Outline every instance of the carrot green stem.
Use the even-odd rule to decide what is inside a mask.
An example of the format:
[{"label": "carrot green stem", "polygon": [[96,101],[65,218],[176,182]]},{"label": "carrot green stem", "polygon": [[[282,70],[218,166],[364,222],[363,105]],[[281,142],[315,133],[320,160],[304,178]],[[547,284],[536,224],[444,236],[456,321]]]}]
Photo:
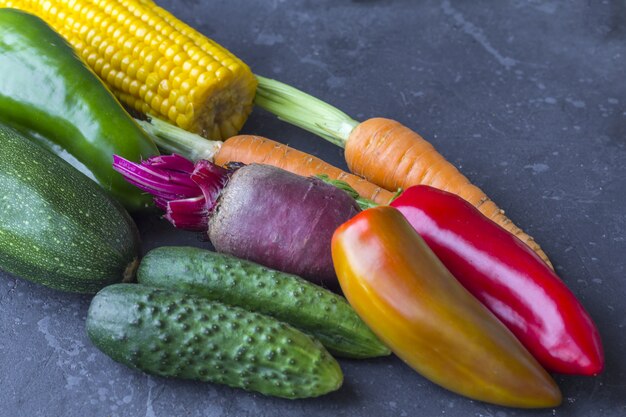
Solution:
[{"label": "carrot green stem", "polygon": [[140,125],[153,140],[159,148],[169,153],[175,153],[193,161],[204,160],[212,161],[215,155],[220,149],[222,142],[208,140],[196,134],[184,130],[157,118],[150,118],[149,121],[136,120]]},{"label": "carrot green stem", "polygon": [[304,92],[280,82],[257,75],[258,85],[255,100],[256,105],[276,115],[280,119],[309,131],[339,146],[344,148],[350,134],[359,123],[338,109]]}]

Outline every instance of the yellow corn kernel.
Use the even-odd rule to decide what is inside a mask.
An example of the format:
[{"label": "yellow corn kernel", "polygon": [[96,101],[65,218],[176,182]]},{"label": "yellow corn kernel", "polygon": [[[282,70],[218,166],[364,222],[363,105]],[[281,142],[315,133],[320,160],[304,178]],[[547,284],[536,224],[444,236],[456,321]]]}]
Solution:
[{"label": "yellow corn kernel", "polygon": [[162,79],[158,86],[158,94],[163,97],[168,97],[170,92],[170,87],[167,79]]},{"label": "yellow corn kernel", "polygon": [[164,81],[169,79],[169,77],[172,72],[174,65],[163,57],[162,57],[157,61],[156,66],[159,78]]},{"label": "yellow corn kernel", "polygon": [[169,99],[165,99],[161,104],[160,113],[163,114],[167,114],[171,108],[169,103],[172,101]]},{"label": "yellow corn kernel", "polygon": [[130,83],[128,92],[131,96],[136,97],[138,97],[139,94],[140,84],[136,79],[133,79]]},{"label": "yellow corn kernel", "polygon": [[118,76],[122,77],[122,80],[120,84],[118,89],[123,92],[128,93],[130,90],[130,86],[131,82],[130,78],[126,76],[123,72],[118,72]]},{"label": "yellow corn kernel", "polygon": [[242,126],[251,110],[257,81],[248,67],[230,52],[198,32],[149,0],[0,0],[0,7],[17,8],[37,15],[50,25],[73,46],[84,60],[123,103],[136,110],[169,120],[183,128],[213,139],[222,139],[235,134]]},{"label": "yellow corn kernel", "polygon": [[178,114],[175,106],[171,106],[173,107],[169,107],[168,112],[168,116],[171,120],[171,118],[176,118]]}]

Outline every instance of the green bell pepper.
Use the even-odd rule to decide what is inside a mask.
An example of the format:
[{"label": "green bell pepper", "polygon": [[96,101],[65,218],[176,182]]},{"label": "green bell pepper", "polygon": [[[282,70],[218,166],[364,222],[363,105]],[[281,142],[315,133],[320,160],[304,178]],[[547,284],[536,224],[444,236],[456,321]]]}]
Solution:
[{"label": "green bell pepper", "polygon": [[150,198],[128,183],[112,169],[113,154],[135,161],[158,154],[158,150],[152,141],[124,109],[102,82],[76,54],[69,44],[40,18],[17,10],[5,8],[0,10],[0,121],[13,126],[66,160],[86,174],[108,191],[131,211],[135,211],[146,206],[150,202]]}]

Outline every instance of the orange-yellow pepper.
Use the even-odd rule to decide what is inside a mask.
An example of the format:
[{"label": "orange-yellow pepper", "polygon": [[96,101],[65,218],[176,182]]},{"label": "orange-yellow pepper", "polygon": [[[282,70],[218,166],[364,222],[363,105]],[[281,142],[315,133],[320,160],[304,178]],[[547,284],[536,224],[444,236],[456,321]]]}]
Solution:
[{"label": "orange-yellow pepper", "polygon": [[444,266],[405,219],[399,211],[390,207],[377,207],[363,212],[344,224],[335,232],[332,243],[332,256],[341,287],[349,302],[365,322],[392,351],[416,371],[432,381],[452,391],[474,399],[505,406],[531,408],[554,407],[561,403],[561,394],[555,382],[506,327],[459,283]]}]

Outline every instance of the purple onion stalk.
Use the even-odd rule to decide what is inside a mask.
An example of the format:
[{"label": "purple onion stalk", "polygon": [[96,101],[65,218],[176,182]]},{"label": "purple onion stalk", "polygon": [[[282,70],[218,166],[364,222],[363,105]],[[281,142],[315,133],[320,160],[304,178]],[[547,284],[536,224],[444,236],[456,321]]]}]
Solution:
[{"label": "purple onion stalk", "polygon": [[196,163],[176,154],[152,157],[139,163],[129,161],[117,155],[113,155],[113,168],[124,176],[125,180],[142,190],[151,194],[157,207],[165,211],[164,217],[177,228],[198,231],[206,231],[208,226],[208,218],[215,206],[222,190],[227,184],[233,169],[225,169],[205,160],[201,160]]}]

